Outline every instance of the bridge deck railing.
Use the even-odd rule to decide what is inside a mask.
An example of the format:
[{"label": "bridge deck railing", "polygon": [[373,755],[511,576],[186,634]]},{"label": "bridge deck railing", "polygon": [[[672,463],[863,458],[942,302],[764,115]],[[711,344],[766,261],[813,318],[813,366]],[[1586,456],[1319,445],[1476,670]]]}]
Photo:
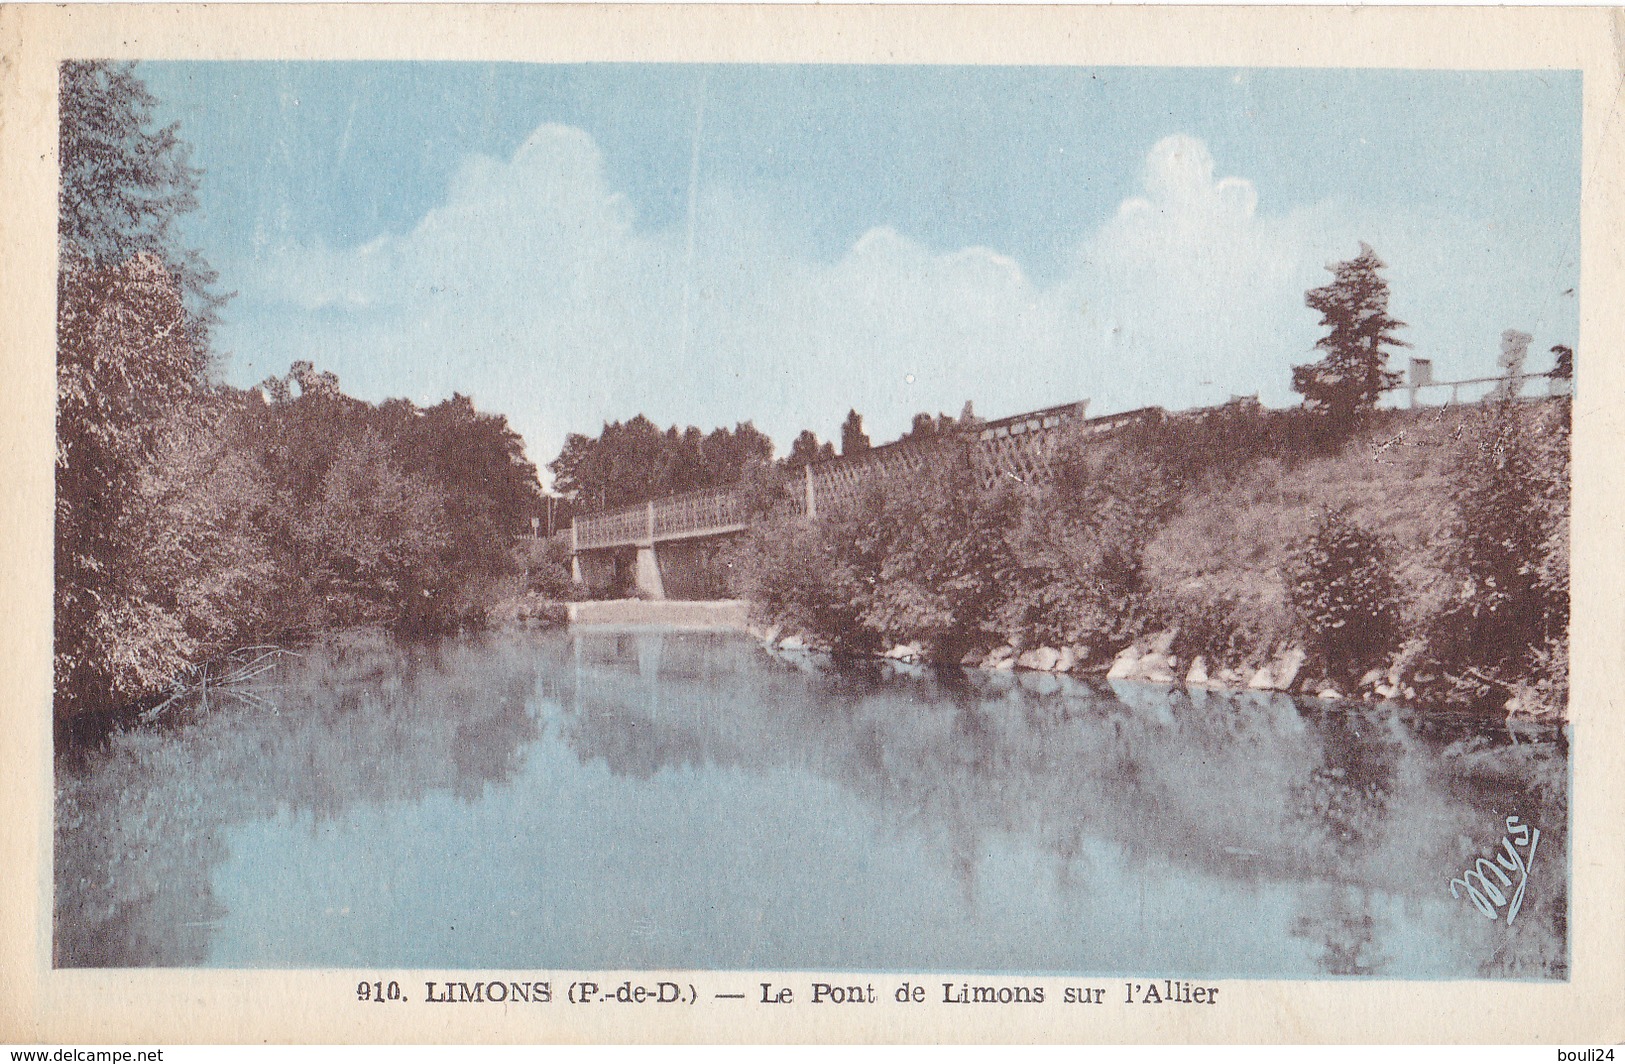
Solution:
[{"label": "bridge deck railing", "polygon": [[648,537],[648,504],[574,518],[572,547],[577,551],[604,548],[646,541]]},{"label": "bridge deck railing", "polygon": [[[1109,432],[1159,411],[1152,407],[1085,421],[1082,401],[1044,409],[981,424],[974,433],[956,432],[943,436],[903,440],[809,465],[789,483],[779,509],[798,516],[851,501],[867,483],[919,475],[929,463],[942,459],[949,445],[958,445],[988,483],[1004,475],[1029,483],[1048,478],[1061,426],[1081,425],[1090,433]],[[739,531],[749,523],[748,503],[734,486],[693,491],[574,519],[574,549],[582,551]]]},{"label": "bridge deck railing", "polygon": [[652,538],[657,540],[718,533],[723,530],[742,527],[745,522],[745,507],[736,490],[730,487],[701,490],[654,501]]}]

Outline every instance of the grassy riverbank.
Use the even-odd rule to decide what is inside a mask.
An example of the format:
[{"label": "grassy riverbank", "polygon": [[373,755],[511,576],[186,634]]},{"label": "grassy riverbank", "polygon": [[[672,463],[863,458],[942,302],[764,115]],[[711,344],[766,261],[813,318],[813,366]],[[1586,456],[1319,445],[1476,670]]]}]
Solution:
[{"label": "grassy riverbank", "polygon": [[755,604],[759,619],[836,653],[909,655],[934,662],[1100,670],[1116,662],[1118,676],[1382,697],[1561,717],[1567,701],[1568,399],[1369,413],[1354,433],[1333,435],[1312,414],[1236,404],[1202,418],[1171,418],[1101,441],[1073,440],[1063,446],[1051,484],[980,483],[972,469],[945,459],[904,490],[881,484],[811,525],[786,518],[756,526],[732,554],[738,591]]}]

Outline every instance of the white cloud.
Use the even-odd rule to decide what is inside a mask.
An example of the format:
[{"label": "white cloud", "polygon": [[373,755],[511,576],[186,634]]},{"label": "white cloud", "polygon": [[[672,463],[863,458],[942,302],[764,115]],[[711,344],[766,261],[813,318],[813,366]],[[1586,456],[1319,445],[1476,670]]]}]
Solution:
[{"label": "white cloud", "polygon": [[1178,134],[1157,143],[1148,155],[1143,176],[1144,195],[1123,201],[1117,213],[1081,248],[1079,265],[1067,284],[1088,307],[1090,385],[1114,406],[1151,400],[1175,407],[1259,392],[1278,401],[1286,393],[1287,363],[1312,343],[1312,320],[1303,309],[1302,295],[1317,268],[1308,234],[1326,218],[1259,215],[1253,183],[1233,176],[1214,180],[1214,161],[1203,142]]},{"label": "white cloud", "polygon": [[[659,422],[712,425],[752,418],[784,447],[802,426],[832,436],[849,405],[863,412],[877,440],[902,432],[915,410],[956,411],[968,397],[990,417],[1089,396],[1097,413],[1151,403],[1177,407],[1261,390],[1267,400],[1286,401],[1289,363],[1304,360],[1317,332],[1302,292],[1325,280],[1324,263],[1353,253],[1364,231],[1332,204],[1284,215],[1262,212],[1253,183],[1217,172],[1205,144],[1188,136],[1168,136],[1148,152],[1140,195],[1130,198],[1082,245],[1064,278],[1038,286],[1011,257],[981,246],[940,253],[885,225],[870,229],[833,263],[800,253],[767,210],[748,208],[722,188],[700,195],[692,259],[685,228],[641,228],[627,200],[608,185],[598,148],[581,130],[547,124],[535,131],[510,159],[470,158],[452,182],[444,202],[404,235],[384,236],[358,248],[287,247],[239,270],[240,318],[223,336],[259,377],[304,356],[338,372],[348,391],[371,398],[400,394],[430,402],[460,389],[483,407],[508,413],[540,464],[555,455],[566,431],[595,432],[602,421],[644,412]],[[1397,271],[1438,281],[1414,230],[1389,224]]]}]

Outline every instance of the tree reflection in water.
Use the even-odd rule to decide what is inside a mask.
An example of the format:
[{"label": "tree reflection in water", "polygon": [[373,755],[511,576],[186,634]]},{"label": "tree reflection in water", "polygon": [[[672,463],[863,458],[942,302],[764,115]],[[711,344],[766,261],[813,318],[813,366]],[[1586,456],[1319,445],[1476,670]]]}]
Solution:
[{"label": "tree reflection in water", "polygon": [[[1566,974],[1566,751],[1560,735],[1520,746],[1489,740],[1480,724],[1466,720],[1424,719],[1392,705],[1301,703],[1278,693],[1187,691],[1143,684],[1083,682],[1067,676],[954,671],[941,677],[869,662],[834,667],[801,655],[779,658],[766,670],[754,644],[622,634],[578,636],[573,642],[577,685],[561,716],[561,733],[583,761],[602,759],[612,771],[646,778],[667,769],[713,765],[763,770],[792,761],[863,795],[894,832],[935,839],[935,848],[971,898],[990,835],[1034,838],[1053,861],[1057,883],[1089,878],[1087,841],[1106,839],[1149,876],[1164,862],[1243,882],[1286,880],[1300,885],[1291,932],[1313,944],[1319,969],[1331,975],[1380,975],[1392,959],[1379,944],[1394,934],[1393,906],[1447,897],[1443,885],[1512,807],[1551,827],[1553,850],[1542,857],[1539,900],[1512,927],[1494,926],[1497,944],[1477,974],[1562,977]],[[620,664],[635,645],[641,666],[635,682]]]},{"label": "tree reflection in water", "polygon": [[539,731],[529,700],[536,687],[536,658],[525,646],[477,642],[405,644],[362,632],[312,649],[303,659],[284,667],[265,695],[275,707],[270,711],[216,698],[213,711],[165,726],[113,735],[97,750],[59,757],[56,768],[54,957],[57,967],[189,966],[205,961],[210,930],[224,914],[212,897],[210,870],[225,858],[226,829],[231,824],[286,812],[307,820],[311,831],[359,803],[411,802],[443,790],[472,801],[489,785],[512,777]]},{"label": "tree reflection in water", "polygon": [[[470,803],[522,776],[539,744],[562,743],[578,763],[629,781],[722,770],[773,780],[793,772],[834,784],[867,810],[873,845],[919,848],[953,875],[968,912],[994,887],[988,853],[1007,843],[1042,856],[1058,894],[1078,894],[1111,862],[1137,882],[1223,883],[1256,894],[1285,890],[1297,912],[1287,926],[1322,972],[1339,975],[1404,974],[1408,921],[1448,921],[1480,975],[1562,978],[1566,973],[1566,749],[1561,735],[1513,746],[1467,725],[1376,706],[1307,704],[1269,693],[1225,694],[1027,674],[919,670],[865,662],[837,668],[808,657],[771,657],[755,643],[733,636],[584,631],[569,635],[511,636],[412,647],[373,637],[330,644],[285,669],[270,697],[276,712],[229,707],[167,727],[116,735],[98,750],[58,760],[55,961],[64,966],[203,964],[221,910],[209,887],[231,825],[284,814],[303,819],[312,830],[353,807],[416,802],[443,792]],[[1542,849],[1524,910],[1512,929],[1450,901],[1444,884],[1490,846],[1509,811],[1542,828]]]}]

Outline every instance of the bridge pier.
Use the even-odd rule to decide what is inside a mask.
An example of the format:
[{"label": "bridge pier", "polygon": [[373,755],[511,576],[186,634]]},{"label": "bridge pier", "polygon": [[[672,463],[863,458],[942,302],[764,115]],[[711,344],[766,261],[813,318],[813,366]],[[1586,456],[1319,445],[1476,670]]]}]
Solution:
[{"label": "bridge pier", "polygon": [[656,549],[653,543],[637,546],[634,576],[635,586],[642,596],[649,599],[662,600],[666,597]]},{"label": "bridge pier", "polygon": [[572,515],[570,531],[571,576],[573,585],[580,586],[585,585],[585,579],[579,547],[579,536],[577,524],[575,519]]}]

